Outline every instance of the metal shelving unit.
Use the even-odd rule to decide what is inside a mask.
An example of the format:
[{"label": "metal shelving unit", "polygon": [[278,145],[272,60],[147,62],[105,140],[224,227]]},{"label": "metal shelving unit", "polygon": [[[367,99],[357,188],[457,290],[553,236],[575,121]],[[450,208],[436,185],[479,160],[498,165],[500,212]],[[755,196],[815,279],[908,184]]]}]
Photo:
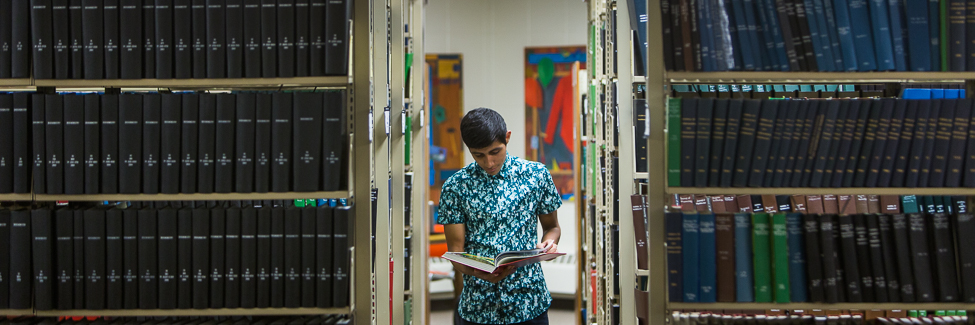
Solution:
[{"label": "metal shelving unit", "polygon": [[[233,309],[174,309],[170,310],[154,309],[150,310],[142,309],[110,310],[62,310],[36,311],[33,315],[44,317],[67,316],[82,316],[89,315],[123,317],[152,316],[265,316],[315,315],[330,314],[350,314],[350,308],[346,307],[344,308],[257,308],[245,309],[241,308]],[[32,315],[28,311],[28,315]]]},{"label": "metal shelving unit", "polygon": [[77,79],[41,79],[33,80],[29,85],[37,87],[88,87],[93,86],[109,88],[147,87],[158,88],[221,88],[228,87],[236,89],[243,87],[321,87],[325,86],[346,87],[352,83],[352,79],[348,76],[327,76],[321,77],[266,78],[236,78],[214,79],[105,79],[99,80]]},{"label": "metal shelving unit", "polygon": [[76,195],[64,194],[34,194],[34,200],[39,201],[55,201],[59,200],[72,201],[179,201],[202,200],[281,200],[311,198],[321,198],[330,199],[349,198],[354,196],[354,191],[331,191],[327,192],[306,192],[230,193],[190,194],[80,194]]},{"label": "metal shelving unit", "polygon": [[844,195],[868,195],[872,194],[879,195],[975,195],[975,188],[706,188],[684,187],[669,187],[665,189],[667,194],[724,194],[728,195],[735,194],[753,194],[757,195],[766,194],[784,194],[782,193],[805,195],[823,195],[827,194]]}]

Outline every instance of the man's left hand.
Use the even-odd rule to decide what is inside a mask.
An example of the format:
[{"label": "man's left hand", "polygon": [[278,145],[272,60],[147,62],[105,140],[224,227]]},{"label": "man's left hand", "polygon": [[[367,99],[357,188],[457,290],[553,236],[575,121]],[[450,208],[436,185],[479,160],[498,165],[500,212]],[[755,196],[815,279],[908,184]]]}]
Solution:
[{"label": "man's left hand", "polygon": [[545,248],[547,245],[548,249],[544,252],[547,253],[556,253],[557,251],[558,245],[554,242],[555,241],[550,239],[540,243],[536,245],[536,248]]}]

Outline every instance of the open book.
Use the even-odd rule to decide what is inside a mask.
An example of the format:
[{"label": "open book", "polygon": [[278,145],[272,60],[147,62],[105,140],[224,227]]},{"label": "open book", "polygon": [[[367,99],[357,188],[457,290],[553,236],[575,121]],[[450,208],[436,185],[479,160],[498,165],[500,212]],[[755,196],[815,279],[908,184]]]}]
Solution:
[{"label": "open book", "polygon": [[443,254],[442,258],[472,267],[485,272],[492,273],[504,266],[509,266],[520,267],[526,265],[543,261],[551,260],[566,253],[544,253],[550,248],[547,246],[542,248],[530,250],[514,251],[503,252],[492,258],[474,255],[463,252],[448,252]]}]

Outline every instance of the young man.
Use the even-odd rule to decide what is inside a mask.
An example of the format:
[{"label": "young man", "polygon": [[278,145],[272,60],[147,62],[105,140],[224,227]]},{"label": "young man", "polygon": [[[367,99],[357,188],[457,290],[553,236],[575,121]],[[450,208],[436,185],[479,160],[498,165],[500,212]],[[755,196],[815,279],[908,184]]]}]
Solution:
[{"label": "young man", "polygon": [[[476,162],[458,171],[444,183],[441,194],[438,222],[444,225],[448,251],[469,253],[481,256],[492,256],[506,251],[550,247],[548,252],[556,252],[561,231],[557,219],[557,210],[561,204],[561,198],[547,169],[540,163],[527,161],[507,154],[506,147],[511,135],[502,117],[492,109],[478,108],[468,113],[461,121],[461,136]],[[504,268],[493,273],[487,273],[453,262],[454,271],[464,274],[464,283],[455,318],[455,324],[548,324],[547,310],[552,302],[542,272],[541,265],[537,263],[517,268]],[[543,227],[542,242],[537,241],[537,223]]]}]

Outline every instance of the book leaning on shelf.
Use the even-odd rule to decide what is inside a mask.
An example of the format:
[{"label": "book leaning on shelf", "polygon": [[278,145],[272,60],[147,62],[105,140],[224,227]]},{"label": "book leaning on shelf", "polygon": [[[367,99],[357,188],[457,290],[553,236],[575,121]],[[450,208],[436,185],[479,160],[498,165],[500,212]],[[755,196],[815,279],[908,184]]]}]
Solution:
[{"label": "book leaning on shelf", "polygon": [[506,266],[515,268],[531,264],[554,259],[566,253],[544,253],[551,247],[547,246],[545,247],[531,250],[511,251],[503,252],[493,257],[486,257],[470,254],[463,252],[447,252],[443,254],[442,258],[455,262],[489,273],[493,273]]}]

